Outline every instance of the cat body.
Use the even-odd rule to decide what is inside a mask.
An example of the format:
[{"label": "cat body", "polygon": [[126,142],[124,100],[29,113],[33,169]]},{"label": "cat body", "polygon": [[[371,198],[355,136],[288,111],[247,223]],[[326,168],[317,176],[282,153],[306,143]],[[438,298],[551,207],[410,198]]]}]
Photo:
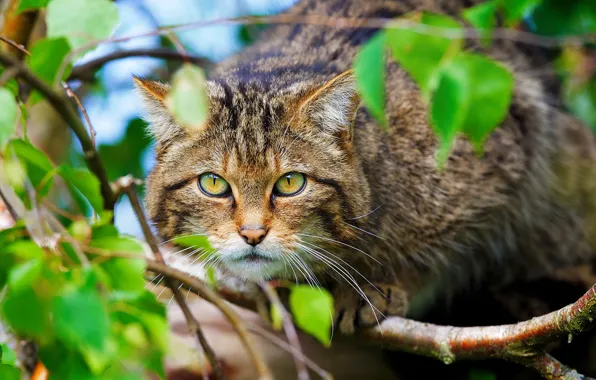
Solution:
[{"label": "cat body", "polygon": [[[384,131],[360,102],[351,66],[361,46],[374,35],[376,29],[302,25],[283,25],[270,28],[255,44],[216,67],[208,80],[209,120],[201,130],[186,129],[177,124],[164,105],[169,85],[140,79],[136,82],[148,108],[146,116],[157,142],[157,164],[148,179],[146,206],[163,239],[190,234],[205,234],[219,254],[214,261],[233,274],[252,280],[282,278],[328,286],[335,295],[338,324],[344,333],[375,322],[383,315],[413,313],[468,286],[472,280],[498,284],[515,278],[541,276],[556,268],[590,259],[594,246],[589,240],[593,219],[593,174],[596,152],[592,132],[552,103],[552,80],[532,71],[549,63],[540,51],[508,41],[496,41],[485,53],[507,65],[515,73],[516,85],[509,113],[501,126],[488,137],[481,158],[466,139],[458,138],[443,170],[438,169],[436,157],[438,141],[428,122],[428,106],[414,82],[398,64],[386,60],[386,113],[388,129]],[[418,9],[458,16],[470,1],[304,0],[287,14],[345,17],[395,18]],[[280,190],[297,182],[303,187],[291,195]],[[228,189],[214,197],[202,185]],[[480,50],[472,41],[467,48]]]}]

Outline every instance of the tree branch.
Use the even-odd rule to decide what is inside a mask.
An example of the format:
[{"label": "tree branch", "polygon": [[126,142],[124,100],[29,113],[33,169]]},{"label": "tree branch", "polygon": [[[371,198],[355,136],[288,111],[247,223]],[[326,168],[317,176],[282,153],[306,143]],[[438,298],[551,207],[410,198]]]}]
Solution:
[{"label": "tree branch", "polygon": [[281,315],[283,328],[289,343],[295,349],[291,352],[294,358],[295,363],[299,380],[308,380],[310,379],[298,337],[295,326],[294,326],[291,315],[288,313],[280,299],[274,287],[268,283],[261,283],[260,286],[273,308],[274,306]]},{"label": "tree branch", "polygon": [[202,67],[208,67],[212,65],[211,61],[205,58],[186,55],[177,51],[165,48],[159,48],[155,49],[136,49],[115,51],[102,57],[96,58],[73,68],[68,80],[76,80],[91,81],[95,72],[105,64],[115,60],[133,57],[149,57],[180,61],[186,61]]},{"label": "tree branch", "polygon": [[265,361],[251,339],[246,327],[239,317],[227,303],[224,299],[212,290],[204,283],[164,264],[151,260],[147,260],[147,269],[153,272],[162,274],[177,281],[181,282],[202,298],[216,306],[224,315],[236,330],[243,344],[247,350],[253,361],[261,379],[271,379],[272,377]]},{"label": "tree branch", "polygon": [[[450,28],[428,25],[403,19],[396,19],[368,17],[332,17],[323,15],[279,14],[270,16],[250,16],[204,20],[188,23],[163,26],[152,31],[121,37],[116,37],[100,40],[92,41],[70,52],[69,56],[75,56],[81,52],[91,49],[103,43],[114,43],[125,42],[133,39],[167,34],[173,31],[183,31],[216,25],[257,25],[261,24],[272,25],[295,24],[324,26],[341,29],[408,29],[421,34],[441,36],[445,38],[460,39],[485,39],[485,34],[475,28],[465,28],[457,31]],[[496,28],[491,31],[491,38],[497,40],[509,40],[526,44],[547,47],[557,47],[569,45],[582,45],[589,42],[594,42],[596,38],[594,34],[558,37],[545,36],[510,28]]]},{"label": "tree branch", "polygon": [[80,100],[67,82],[62,82],[63,88],[65,89],[66,93],[69,98],[73,99],[79,110],[87,122],[92,146],[96,149],[96,137],[97,133],[91,121],[85,108]]},{"label": "tree branch", "polygon": [[[216,379],[225,379],[224,374],[222,369],[212,348],[207,341],[198,321],[194,317],[179,290],[179,283],[166,276],[165,280],[166,286],[171,289],[175,299],[183,313],[187,322],[189,330],[194,332],[210,364]],[[121,187],[125,189],[138,220],[141,225],[145,238],[153,253],[157,261],[162,264],[166,265],[165,261],[147,221],[137,194],[135,184],[135,180],[131,175],[118,180]]]},{"label": "tree branch", "polygon": [[100,182],[101,186],[101,192],[105,202],[105,208],[109,210],[113,210],[116,199],[112,190],[104,167],[100,157],[91,140],[84,125],[73,107],[67,97],[55,91],[15,58],[4,52],[0,52],[0,63],[9,68],[13,68],[17,70],[16,76],[20,78],[36,90],[43,94],[46,99],[68,124],[75,134],[80,142],[83,149],[85,160],[90,171],[94,173]]},{"label": "tree branch", "polygon": [[[449,364],[457,360],[475,360],[493,358],[505,359],[535,369],[548,379],[590,379],[561,364],[543,351],[546,345],[561,338],[582,333],[593,327],[596,321],[596,284],[576,302],[557,311],[516,324],[495,326],[473,327],[461,327],[443,326],[420,322],[400,317],[391,317],[382,322],[380,326],[363,331],[359,336],[363,341],[388,348],[434,358]],[[197,292],[200,296],[203,288],[210,290],[202,282],[174,269],[148,260],[148,269],[176,279]],[[254,311],[257,309],[255,302],[237,293],[219,292],[228,300]],[[204,299],[217,305],[223,301],[214,293]]]}]

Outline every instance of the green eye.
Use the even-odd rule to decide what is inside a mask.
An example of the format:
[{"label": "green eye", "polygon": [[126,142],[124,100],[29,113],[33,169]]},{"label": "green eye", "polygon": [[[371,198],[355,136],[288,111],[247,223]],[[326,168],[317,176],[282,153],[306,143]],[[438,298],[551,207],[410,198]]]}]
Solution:
[{"label": "green eye", "polygon": [[282,175],[276,182],[274,186],[274,194],[281,196],[292,196],[297,194],[301,192],[304,188],[306,184],[306,179],[303,173],[292,172]]},{"label": "green eye", "polygon": [[212,173],[203,173],[199,178],[199,186],[202,192],[209,196],[222,196],[228,193],[230,189],[230,186],[226,180],[216,174]]}]

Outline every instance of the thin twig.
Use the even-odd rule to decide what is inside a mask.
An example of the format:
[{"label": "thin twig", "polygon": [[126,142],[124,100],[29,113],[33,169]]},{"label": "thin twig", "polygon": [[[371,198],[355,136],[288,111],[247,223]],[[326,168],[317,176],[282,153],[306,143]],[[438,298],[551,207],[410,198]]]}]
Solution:
[{"label": "thin twig", "polygon": [[546,353],[528,357],[511,359],[513,361],[535,370],[541,374],[545,379],[552,380],[596,380],[590,377],[585,376],[577,372],[577,371],[566,366],[550,355]]},{"label": "thin twig", "polygon": [[183,283],[198,295],[207,301],[215,305],[224,315],[233,326],[252,360],[261,379],[272,379],[270,371],[261,353],[256,347],[253,342],[244,323],[232,308],[228,304],[225,300],[212,290],[204,283],[198,279],[192,278],[186,274],[168,266],[151,260],[147,260],[147,269],[153,272],[162,274]]},{"label": "thin twig", "polygon": [[181,54],[180,52],[165,48],[156,48],[154,49],[139,49],[121,50],[110,53],[106,55],[89,61],[73,68],[68,80],[83,80],[90,81],[97,70],[107,63],[121,59],[133,57],[150,57],[189,62],[202,67],[210,67],[213,63],[208,59],[187,54]]},{"label": "thin twig", "polygon": [[265,329],[260,327],[257,325],[251,325],[247,328],[254,333],[260,335],[264,338],[269,340],[274,344],[286,351],[298,356],[303,360],[307,367],[319,375],[322,379],[327,380],[332,380],[333,376],[328,372],[322,368],[315,362],[308,357],[304,355],[302,351],[299,350],[291,344],[288,343],[274,334]]},{"label": "thin twig", "polygon": [[[171,290],[175,299],[183,313],[186,319],[189,330],[194,332],[198,339],[199,343],[203,349],[213,371],[215,379],[224,379],[224,374],[220,364],[212,348],[207,341],[198,321],[194,317],[180,291],[178,282],[166,276],[165,283]],[[141,225],[145,238],[155,257],[158,262],[163,265],[167,265],[159,248],[156,240],[150,228],[139,200],[133,178],[130,176],[124,178],[123,182],[129,182],[127,187],[125,183],[123,187],[127,189],[127,194],[138,220]]]},{"label": "thin twig", "polygon": [[96,148],[96,137],[97,133],[91,121],[85,108],[80,100],[67,82],[62,82],[62,85],[65,90],[68,97],[72,98],[75,102],[78,108],[84,117],[88,125],[89,134],[91,139],[91,143],[94,148]]},{"label": "thin twig", "polygon": [[[445,38],[454,39],[464,38],[469,39],[482,39],[486,37],[484,32],[473,28],[464,28],[456,30],[449,28],[433,26],[402,19],[375,18],[333,17],[317,15],[280,14],[271,16],[252,16],[206,20],[160,27],[152,31],[121,37],[114,37],[107,39],[92,41],[80,47],[69,52],[63,61],[58,71],[60,75],[64,74],[66,68],[73,58],[83,52],[105,43],[116,43],[125,42],[133,39],[161,35],[166,35],[172,31],[183,31],[217,25],[299,24],[323,26],[341,29],[378,29],[382,28],[391,29],[408,29],[421,34],[432,35],[439,35]],[[558,37],[544,36],[525,31],[508,28],[494,28],[490,37],[496,40],[509,40],[521,43],[545,47],[576,46],[581,46],[586,43],[596,41],[596,34]]]},{"label": "thin twig", "polygon": [[186,64],[190,62],[190,55],[188,51],[182,42],[178,37],[172,30],[171,32],[164,35],[171,41],[174,46],[176,50],[181,56],[183,60]]},{"label": "thin twig", "polygon": [[296,351],[292,350],[292,354],[296,365],[298,380],[306,380],[310,379],[305,363],[300,343],[294,324],[293,324],[291,315],[287,312],[276,291],[271,284],[264,282],[266,283],[259,283],[259,285],[272,306],[276,308],[281,314],[283,328],[290,344],[297,349]]},{"label": "thin twig", "polygon": [[13,49],[5,49],[0,46],[0,51],[5,51],[16,57],[17,59],[21,59],[23,54],[27,54],[25,46],[31,38],[32,32],[37,21],[38,17],[38,11],[34,10],[23,12],[18,12],[18,8],[21,2],[20,0],[6,0],[3,2],[0,1],[4,10],[0,32],[1,40],[7,42]]},{"label": "thin twig", "polygon": [[80,142],[83,149],[85,159],[90,171],[94,173],[100,182],[101,192],[104,199],[106,209],[113,210],[114,205],[116,200],[112,191],[106,172],[105,168],[97,151],[93,145],[85,127],[78,116],[76,111],[71,105],[68,98],[55,91],[16,59],[6,53],[0,51],[0,63],[6,66],[14,68],[18,70],[17,76],[27,83],[42,94],[67,123],[71,128]]},{"label": "thin twig", "polygon": [[18,70],[14,68],[10,68],[6,70],[5,70],[0,77],[0,87],[3,87],[8,81],[12,79],[17,75],[18,71]]},{"label": "thin twig", "polygon": [[[543,351],[546,345],[559,339],[587,331],[596,324],[596,283],[576,302],[554,312],[526,321],[508,325],[473,327],[464,327],[442,326],[393,316],[381,322],[380,326],[363,331],[359,336],[363,341],[388,348],[438,359],[448,364],[458,360],[478,360],[492,358],[501,358],[535,369],[548,379],[566,379],[562,375],[568,376],[576,372],[560,363]],[[185,273],[152,260],[146,260],[148,270],[174,278],[208,301],[219,307],[227,308],[227,304],[205,284]],[[225,299],[253,311],[258,310],[255,301],[240,293],[220,291]],[[132,255],[114,252],[97,252],[106,256],[130,257]],[[590,379],[585,377],[567,377],[571,379]]]},{"label": "thin twig", "polygon": [[8,201],[6,197],[1,188],[0,189],[0,199],[1,199],[12,218],[15,223],[19,218],[18,214],[17,213],[10,203]]},{"label": "thin twig", "polygon": [[0,41],[2,41],[10,45],[16,49],[22,52],[26,55],[30,55],[29,51],[25,48],[25,46],[14,41],[3,36],[0,36]]}]

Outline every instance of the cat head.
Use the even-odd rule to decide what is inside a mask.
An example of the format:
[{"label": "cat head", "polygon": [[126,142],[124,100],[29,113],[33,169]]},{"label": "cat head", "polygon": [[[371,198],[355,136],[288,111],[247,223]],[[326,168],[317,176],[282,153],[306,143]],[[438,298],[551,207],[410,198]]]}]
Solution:
[{"label": "cat head", "polygon": [[178,124],[167,109],[164,100],[170,88],[167,84],[135,78],[136,85],[143,99],[151,133],[156,140],[157,162],[148,179],[146,203],[149,215],[164,239],[182,235],[205,235],[217,253],[216,258],[227,270],[240,277],[255,280],[278,278],[307,278],[309,269],[319,273],[327,266],[313,250],[315,244],[320,249],[354,238],[354,229],[346,224],[350,219],[367,212],[370,202],[370,191],[354,149],[352,128],[359,104],[353,73],[349,71],[325,81],[293,84],[281,90],[268,91],[258,82],[242,82],[233,78],[208,81],[209,117],[204,127],[199,129],[187,129]]}]

